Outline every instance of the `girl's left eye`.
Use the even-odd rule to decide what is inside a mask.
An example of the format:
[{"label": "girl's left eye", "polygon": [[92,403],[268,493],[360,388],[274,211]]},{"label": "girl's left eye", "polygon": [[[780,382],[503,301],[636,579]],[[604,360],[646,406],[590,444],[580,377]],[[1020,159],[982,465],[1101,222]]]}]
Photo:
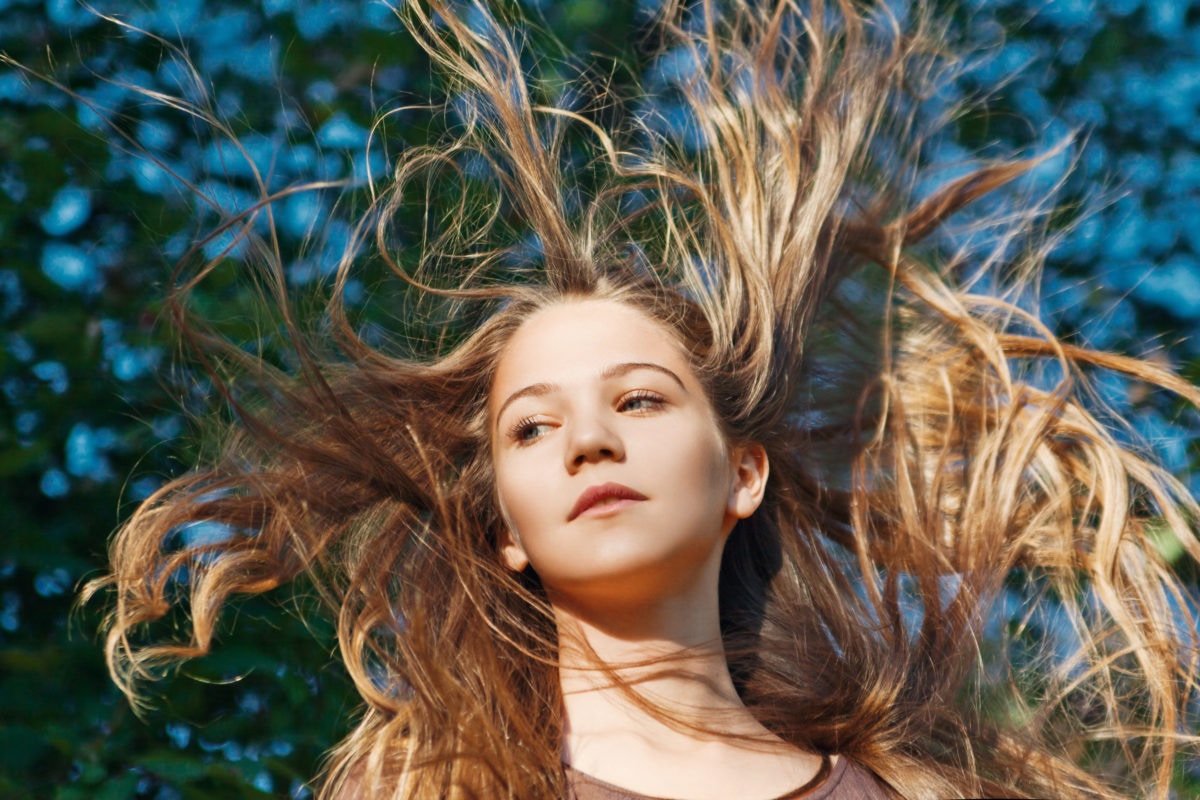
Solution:
[{"label": "girl's left eye", "polygon": [[618,411],[644,411],[655,410],[665,404],[665,398],[658,394],[647,390],[637,390],[622,397],[618,404]]}]

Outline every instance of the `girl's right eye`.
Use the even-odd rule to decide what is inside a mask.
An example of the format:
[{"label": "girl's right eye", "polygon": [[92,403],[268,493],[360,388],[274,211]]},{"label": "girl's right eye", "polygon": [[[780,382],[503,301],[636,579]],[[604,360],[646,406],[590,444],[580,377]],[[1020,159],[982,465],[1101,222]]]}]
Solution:
[{"label": "girl's right eye", "polygon": [[519,445],[530,444],[550,431],[551,425],[531,417],[526,417],[515,423],[509,430],[509,438]]}]

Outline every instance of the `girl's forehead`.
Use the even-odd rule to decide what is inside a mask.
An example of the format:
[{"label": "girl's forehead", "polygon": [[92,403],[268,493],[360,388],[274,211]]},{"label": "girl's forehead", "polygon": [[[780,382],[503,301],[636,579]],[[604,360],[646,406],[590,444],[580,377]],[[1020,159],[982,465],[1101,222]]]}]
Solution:
[{"label": "girl's forehead", "polygon": [[507,394],[533,384],[561,384],[601,374],[615,365],[641,363],[658,364],[677,372],[683,371],[695,382],[685,350],[674,332],[642,311],[620,302],[609,300],[579,300],[556,304],[533,314],[520,325],[500,354],[491,392],[493,412]]}]

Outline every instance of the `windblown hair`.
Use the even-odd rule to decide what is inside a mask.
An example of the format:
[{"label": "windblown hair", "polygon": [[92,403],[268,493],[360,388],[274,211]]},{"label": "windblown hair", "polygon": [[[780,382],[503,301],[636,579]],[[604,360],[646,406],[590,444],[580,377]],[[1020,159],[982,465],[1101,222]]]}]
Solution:
[{"label": "windblown hair", "polygon": [[[1176,479],[1120,440],[1087,401],[1090,374],[1111,369],[1200,404],[1200,393],[1172,373],[1143,360],[1085,349],[1057,339],[1030,309],[1046,207],[1011,199],[986,224],[994,251],[959,250],[941,233],[951,216],[1036,166],[1036,157],[989,161],[929,192],[925,145],[952,120],[926,104],[958,67],[945,32],[921,6],[901,18],[851,2],[705,2],[693,8],[669,1],[656,27],[664,76],[655,91],[684,110],[682,132],[593,77],[562,86],[537,80],[522,48],[520,27],[479,5],[468,23],[450,7],[407,3],[403,20],[444,76],[458,124],[440,141],[403,150],[391,184],[364,219],[361,235],[454,335],[380,343],[363,335],[341,296],[357,257],[345,257],[321,337],[301,336],[280,288],[279,311],[295,335],[296,370],[280,372],[226,343],[188,310],[188,294],[213,265],[184,280],[173,299],[177,324],[236,412],[219,459],[161,488],[122,528],[111,547],[111,571],[86,591],[115,590],[106,648],[114,679],[131,698],[165,666],[209,651],[220,611],[233,596],[261,593],[308,573],[335,611],[341,655],[366,705],[359,727],[332,752],[322,796],[515,798],[562,798],[562,717],[553,618],[536,576],[504,567],[485,410],[494,369],[509,337],[534,310],[571,299],[610,298],[642,310],[680,338],[730,440],[762,443],[772,466],[764,505],[732,532],[721,566],[721,614],[730,666],[743,700],[768,729],[798,747],[845,754],[871,769],[901,796],[1167,797],[1174,757],[1195,743],[1186,715],[1197,690],[1197,635],[1185,589],[1161,558],[1155,540],[1172,536],[1200,560],[1194,528],[1200,509]],[[142,631],[178,603],[189,609],[190,639],[147,643]],[[196,521],[220,522],[236,533],[220,543],[181,547],[177,531]],[[1067,633],[1039,650],[1025,630],[1049,603]],[[393,229],[410,204],[426,202],[426,226],[416,244]],[[1026,604],[998,629],[1001,598]],[[266,264],[280,287],[283,265]]]}]

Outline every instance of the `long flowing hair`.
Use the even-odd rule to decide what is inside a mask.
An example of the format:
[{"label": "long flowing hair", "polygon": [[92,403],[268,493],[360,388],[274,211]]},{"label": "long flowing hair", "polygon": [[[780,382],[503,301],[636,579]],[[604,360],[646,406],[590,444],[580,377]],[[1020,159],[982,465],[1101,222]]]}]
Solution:
[{"label": "long flowing hair", "polygon": [[[467,13],[443,3],[407,3],[401,17],[443,76],[450,132],[430,144],[408,147],[360,227],[359,240],[410,287],[411,311],[443,334],[363,331],[342,295],[364,248],[347,251],[319,334],[304,334],[285,295],[282,263],[264,256],[265,283],[292,338],[293,368],[279,369],[227,342],[192,311],[187,298],[215,264],[185,274],[171,300],[175,324],[233,412],[217,456],[147,499],[112,541],[110,571],[85,591],[113,590],[106,651],[114,679],[131,698],[166,666],[207,653],[227,601],[309,576],[336,615],[340,654],[365,704],[361,722],[330,756],[321,796],[560,798],[562,716],[553,618],[535,575],[504,568],[486,422],[487,391],[506,340],[534,310],[573,298],[611,298],[642,310],[680,337],[731,441],[761,442],[772,464],[764,505],[729,536],[720,579],[722,627],[732,675],[745,703],[768,729],[800,748],[844,754],[871,769],[901,796],[1167,797],[1174,757],[1196,742],[1188,727],[1200,648],[1186,590],[1164,562],[1155,543],[1172,536],[1197,560],[1196,503],[1176,479],[1113,433],[1088,397],[1091,375],[1111,369],[1200,405],[1200,391],[1149,361],[1081,348],[1054,337],[1031,305],[1049,208],[1013,193],[972,218],[972,247],[945,233],[957,214],[1037,166],[1037,157],[986,160],[931,189],[927,147],[954,118],[932,102],[959,66],[948,31],[920,4],[903,15],[846,1],[671,2],[656,20],[656,85],[624,97],[598,76],[539,78],[517,24],[479,2]],[[147,639],[146,629],[178,606],[190,620],[182,641]],[[224,525],[222,541],[188,545],[178,532],[197,522]],[[1060,636],[1039,642],[1031,633],[1037,612],[1052,606]],[[418,206],[420,230],[398,230]]]}]

